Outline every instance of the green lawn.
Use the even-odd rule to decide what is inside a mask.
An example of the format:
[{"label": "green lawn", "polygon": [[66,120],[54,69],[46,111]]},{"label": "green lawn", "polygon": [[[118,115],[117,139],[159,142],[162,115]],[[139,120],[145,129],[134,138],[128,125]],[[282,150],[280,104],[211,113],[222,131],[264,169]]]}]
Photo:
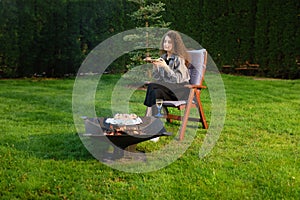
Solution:
[{"label": "green lawn", "polygon": [[[300,122],[299,118],[300,110],[300,80],[288,80],[256,79],[252,77],[246,77],[227,75],[222,75],[226,90],[227,104],[227,113],[224,128],[216,145],[210,153],[202,159],[199,158],[199,152],[206,130],[199,129],[193,143],[179,159],[161,170],[145,173],[128,173],[116,170],[100,162],[90,155],[78,136],[73,122],[72,105],[72,95],[74,80],[70,79],[62,80],[41,80],[33,79],[11,80],[0,80],[0,178],[0,199],[299,199],[300,193]],[[114,84],[119,79],[119,75],[104,75],[98,88],[104,98],[96,100],[96,110],[103,115],[110,116],[109,108],[110,102],[109,95]],[[136,91],[130,102],[133,111],[140,115],[144,114],[145,108],[142,103],[146,91]],[[150,142],[141,143],[137,148],[146,152],[154,151],[169,140],[165,138],[156,143]],[[209,112],[210,104],[208,91],[203,91],[203,100],[209,123]],[[178,128],[178,124],[169,124],[167,128],[174,131]]]}]

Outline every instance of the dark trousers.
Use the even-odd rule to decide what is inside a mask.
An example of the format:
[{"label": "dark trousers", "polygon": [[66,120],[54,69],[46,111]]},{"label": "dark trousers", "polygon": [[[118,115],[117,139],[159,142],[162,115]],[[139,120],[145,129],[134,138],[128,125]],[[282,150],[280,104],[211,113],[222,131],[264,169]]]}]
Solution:
[{"label": "dark trousers", "polygon": [[189,89],[183,86],[189,83],[174,83],[156,82],[154,83],[150,83],[147,88],[146,96],[145,98],[144,105],[151,107],[156,104],[156,99],[162,99],[166,101],[168,101],[187,100],[188,98],[189,93]]}]

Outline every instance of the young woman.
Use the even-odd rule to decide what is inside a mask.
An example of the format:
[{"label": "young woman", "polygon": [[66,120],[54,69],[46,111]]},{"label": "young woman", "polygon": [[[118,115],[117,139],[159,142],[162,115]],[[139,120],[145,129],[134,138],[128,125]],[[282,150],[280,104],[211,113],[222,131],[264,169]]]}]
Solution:
[{"label": "young woman", "polygon": [[156,99],[170,100],[187,99],[189,93],[189,89],[184,87],[184,85],[188,84],[190,78],[187,66],[190,60],[189,55],[185,46],[179,33],[175,31],[169,31],[163,36],[160,47],[160,52],[161,58],[154,61],[153,64],[153,77],[156,81],[148,85],[146,96],[144,103],[147,107],[146,116],[152,116],[152,111],[151,107],[156,104]]}]

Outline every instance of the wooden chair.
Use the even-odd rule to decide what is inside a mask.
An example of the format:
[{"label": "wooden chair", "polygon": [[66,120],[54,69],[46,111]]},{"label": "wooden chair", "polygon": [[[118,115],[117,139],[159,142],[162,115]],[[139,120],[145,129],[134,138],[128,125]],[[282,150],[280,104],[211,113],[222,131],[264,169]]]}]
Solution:
[{"label": "wooden chair", "polygon": [[[206,49],[196,50],[189,51],[192,60],[191,63],[191,67],[189,68],[190,76],[190,84],[185,86],[190,89],[188,100],[170,101],[164,101],[163,105],[167,119],[170,123],[173,120],[183,120],[180,129],[180,133],[179,138],[181,141],[184,137],[185,132],[188,120],[192,121],[201,122],[204,129],[207,129],[208,127],[200,97],[201,90],[206,88],[206,86],[203,86],[204,77],[206,69],[207,59],[207,52]],[[184,116],[174,115],[170,114],[168,108],[170,107],[176,108],[179,110],[184,110]],[[199,117],[195,118],[189,117],[191,108],[197,108],[199,112]]]}]

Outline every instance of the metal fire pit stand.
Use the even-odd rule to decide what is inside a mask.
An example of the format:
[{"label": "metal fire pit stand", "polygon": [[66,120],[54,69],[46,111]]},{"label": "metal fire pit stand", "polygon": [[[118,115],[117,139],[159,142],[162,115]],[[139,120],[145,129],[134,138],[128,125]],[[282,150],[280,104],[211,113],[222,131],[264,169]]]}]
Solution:
[{"label": "metal fire pit stand", "polygon": [[138,143],[146,141],[156,137],[165,136],[170,136],[173,134],[166,131],[161,120],[158,118],[152,117],[141,117],[143,123],[136,125],[120,126],[123,127],[123,131],[118,131],[118,126],[114,126],[111,124],[105,122],[107,118],[102,117],[92,118],[84,117],[85,129],[86,133],[81,135],[89,138],[92,140],[97,140],[110,142],[115,145],[114,150],[112,155],[112,159],[118,159],[124,157],[124,151],[136,152],[136,146]]}]

